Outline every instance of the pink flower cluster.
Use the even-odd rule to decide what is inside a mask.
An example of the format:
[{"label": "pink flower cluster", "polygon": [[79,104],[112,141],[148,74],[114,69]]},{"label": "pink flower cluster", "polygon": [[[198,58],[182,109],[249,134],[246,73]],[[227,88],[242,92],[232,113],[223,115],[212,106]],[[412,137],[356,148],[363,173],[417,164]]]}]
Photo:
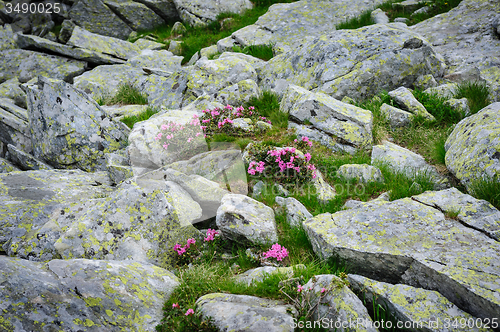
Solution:
[{"label": "pink flower cluster", "polygon": [[233,121],[231,119],[227,118],[226,118],[221,122],[220,120],[218,123],[218,128],[220,129],[227,123],[231,123],[232,125]]},{"label": "pink flower cluster", "polygon": [[219,232],[215,230],[209,229],[208,229],[206,233],[207,237],[204,238],[205,243],[206,242],[213,241],[215,240],[215,236],[219,234]]},{"label": "pink flower cluster", "polygon": [[166,150],[173,146],[174,151],[189,150],[192,146],[192,144],[196,137],[200,137],[201,136],[206,137],[203,132],[203,128],[200,124],[199,116],[195,114],[189,123],[184,124],[184,125],[173,122],[169,122],[160,126],[160,132],[154,137],[157,141],[161,140],[160,144]]},{"label": "pink flower cluster", "polygon": [[[303,136],[301,140],[303,141],[301,142],[304,142],[307,146],[312,147],[313,144],[312,143],[307,136]],[[299,142],[296,138],[294,141],[295,143],[299,143]]]},{"label": "pink flower cluster", "polygon": [[[193,315],[195,313],[193,309],[191,308],[189,308],[184,315],[186,316]],[[173,309],[175,308],[180,309],[180,307],[178,303],[174,303],[172,306],[172,310]]]},{"label": "pink flower cluster", "polygon": [[180,255],[184,254],[187,250],[188,249],[189,249],[191,244],[195,244],[196,243],[195,239],[190,238],[190,239],[187,240],[187,244],[184,246],[179,245],[181,244],[177,244],[174,246],[174,250],[176,250],[179,255]]},{"label": "pink flower cluster", "polygon": [[[247,170],[249,174],[254,175],[258,172],[262,174],[265,168],[265,162],[261,161],[258,163],[254,161],[251,161]],[[252,167],[256,166],[255,169]]]},{"label": "pink flower cluster", "polygon": [[276,243],[277,244],[272,245],[271,249],[266,252],[263,253],[263,257],[266,259],[272,257],[272,258],[276,258],[277,261],[282,261],[284,258],[288,257],[288,250],[280,245]]}]

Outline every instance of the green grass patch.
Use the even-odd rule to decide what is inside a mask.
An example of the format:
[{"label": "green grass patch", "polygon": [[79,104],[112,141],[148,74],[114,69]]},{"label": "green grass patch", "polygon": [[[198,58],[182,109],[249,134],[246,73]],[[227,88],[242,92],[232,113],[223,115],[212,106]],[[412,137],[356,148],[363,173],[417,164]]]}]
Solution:
[{"label": "green grass patch", "polygon": [[483,199],[491,203],[495,207],[500,210],[500,177],[496,176],[498,177],[491,179],[484,178],[486,179],[481,179],[473,181],[469,186],[469,191],[471,195],[479,199]]},{"label": "green grass patch", "polygon": [[128,127],[132,129],[135,123],[147,120],[148,119],[152,116],[158,113],[158,109],[154,107],[148,106],[144,111],[136,115],[127,116],[123,118],[122,118],[121,122],[125,123]]},{"label": "green grass patch", "polygon": [[467,98],[470,110],[470,114],[476,114],[480,110],[490,104],[489,97],[490,92],[488,86],[483,82],[471,82],[467,81],[459,84],[455,92],[455,98],[459,99],[462,98]]},{"label": "green grass patch", "polygon": [[148,100],[147,95],[139,91],[139,89],[130,83],[124,83],[119,85],[117,93],[113,96],[105,95],[100,95],[96,98],[96,102],[101,106],[106,105],[148,105]]},{"label": "green grass patch", "polygon": [[267,61],[271,59],[274,56],[273,51],[273,46],[271,45],[251,45],[241,49],[241,47],[236,46],[232,48],[233,52],[237,52],[246,54]]},{"label": "green grass patch", "polygon": [[360,16],[352,18],[341,23],[336,26],[337,31],[338,30],[351,29],[358,29],[358,28],[374,24],[376,23],[372,20],[371,15],[372,10],[370,10],[362,13]]},{"label": "green grass patch", "polygon": [[288,114],[280,111],[280,104],[278,96],[274,93],[270,91],[263,91],[261,95],[257,97],[253,97],[246,103],[246,107],[253,106],[258,110],[261,115],[269,119],[272,123],[274,127],[284,129],[288,128]]}]

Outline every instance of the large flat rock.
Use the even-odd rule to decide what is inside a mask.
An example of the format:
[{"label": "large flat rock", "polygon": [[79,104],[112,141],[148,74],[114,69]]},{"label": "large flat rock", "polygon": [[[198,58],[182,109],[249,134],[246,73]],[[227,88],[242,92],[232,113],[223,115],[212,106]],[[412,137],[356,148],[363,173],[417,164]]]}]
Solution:
[{"label": "large flat rock", "polygon": [[478,317],[487,318],[497,317],[500,310],[500,260],[500,243],[482,232],[467,226],[456,220],[448,219],[440,210],[418,202],[409,197],[391,202],[382,201],[333,214],[327,213],[316,216],[304,222],[304,227],[311,241],[314,250],[322,259],[337,255],[349,262],[357,273],[382,281],[395,283],[400,282],[414,286],[438,291],[461,309]]},{"label": "large flat rock", "polygon": [[46,330],[87,331],[116,331],[120,329],[131,331],[154,331],[156,325],[160,323],[163,316],[163,305],[179,282],[171,272],[146,263],[107,260],[103,261],[81,259],[63,260],[53,260],[45,264],[0,255],[0,307],[2,314],[0,325],[3,331],[42,331]]}]

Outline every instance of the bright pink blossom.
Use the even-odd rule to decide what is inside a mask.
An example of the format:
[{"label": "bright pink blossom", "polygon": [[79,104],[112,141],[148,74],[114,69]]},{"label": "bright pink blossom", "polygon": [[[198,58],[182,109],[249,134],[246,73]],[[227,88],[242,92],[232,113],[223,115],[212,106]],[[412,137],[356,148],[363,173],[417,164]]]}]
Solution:
[{"label": "bright pink blossom", "polygon": [[194,314],[194,310],[190,308],[190,310],[189,308],[185,314],[185,316],[188,316]]}]

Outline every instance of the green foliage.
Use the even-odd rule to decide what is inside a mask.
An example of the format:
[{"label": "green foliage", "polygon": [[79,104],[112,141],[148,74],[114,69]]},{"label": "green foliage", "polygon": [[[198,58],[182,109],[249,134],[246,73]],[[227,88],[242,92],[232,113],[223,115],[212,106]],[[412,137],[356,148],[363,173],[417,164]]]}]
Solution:
[{"label": "green foliage", "polygon": [[476,114],[480,110],[490,104],[489,97],[490,92],[488,86],[483,82],[471,82],[467,81],[459,84],[456,90],[455,94],[455,98],[467,98],[470,110],[470,114]]},{"label": "green foliage", "polygon": [[259,112],[263,116],[271,120],[273,126],[284,129],[288,128],[288,114],[280,111],[280,103],[277,95],[271,91],[265,89],[259,97],[253,97],[244,105],[248,106],[253,105]]},{"label": "green foliage", "polygon": [[232,48],[233,52],[237,52],[247,54],[266,61],[270,60],[274,55],[273,52],[273,46],[271,45],[251,45],[241,49],[241,47],[235,46]]},{"label": "green foliage", "polygon": [[445,217],[451,219],[458,220],[458,217],[461,211],[461,209],[459,208],[457,209],[452,209],[445,211],[444,210]]},{"label": "green foliage", "polygon": [[414,90],[413,94],[417,100],[419,100],[429,113],[433,115],[436,119],[436,125],[448,125],[457,123],[464,118],[464,114],[458,112],[451,107],[444,103],[450,98],[443,98],[436,94],[427,94],[422,91],[418,90]]},{"label": "green foliage", "polygon": [[360,16],[354,17],[339,24],[336,27],[337,30],[351,29],[355,29],[366,26],[371,25],[376,23],[372,20],[371,15],[372,10],[368,10],[368,11],[363,12]]},{"label": "green foliage", "polygon": [[132,129],[135,123],[147,120],[148,119],[160,111],[156,108],[151,106],[148,106],[144,111],[136,115],[127,116],[123,118],[122,118],[121,122],[125,123],[128,127]]},{"label": "green foliage", "polygon": [[107,95],[99,95],[96,101],[99,105],[148,105],[148,99],[146,94],[140,92],[133,84],[127,82],[119,85],[117,94],[111,97]]},{"label": "green foliage", "polygon": [[479,199],[483,199],[491,203],[495,207],[500,210],[500,175],[493,178],[489,178],[477,179],[471,182],[469,186],[469,191],[471,195]]},{"label": "green foliage", "polygon": [[445,144],[447,139],[447,135],[442,133],[441,137],[439,137],[434,141],[433,160],[437,163],[444,165],[445,165],[445,154],[446,156]]}]

